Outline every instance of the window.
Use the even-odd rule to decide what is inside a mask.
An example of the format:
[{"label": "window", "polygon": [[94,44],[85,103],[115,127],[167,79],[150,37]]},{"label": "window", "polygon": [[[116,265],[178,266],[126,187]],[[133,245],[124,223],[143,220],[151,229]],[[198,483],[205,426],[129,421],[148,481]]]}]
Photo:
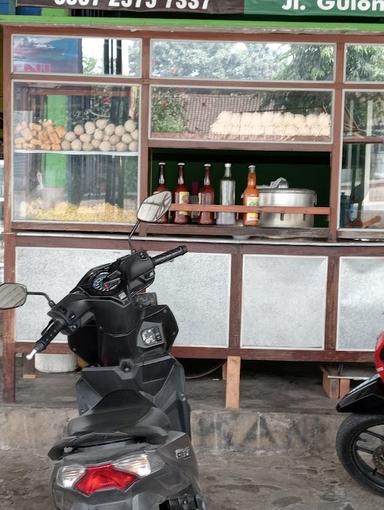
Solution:
[{"label": "window", "polygon": [[359,45],[346,45],[346,81],[351,82],[384,82],[384,45],[377,45],[361,44]]},{"label": "window", "polygon": [[247,142],[261,141],[276,142],[331,142],[331,132],[332,92],[326,91],[231,89],[218,88],[214,89],[171,87],[153,87],[151,97],[151,137],[178,140],[242,141]]},{"label": "window", "polygon": [[343,159],[341,175],[340,220],[340,228],[373,228],[380,229],[384,228],[384,146],[381,142],[384,132],[384,93],[380,91],[362,91],[360,92],[346,92],[345,99],[344,132]]},{"label": "window", "polygon": [[73,37],[29,35],[13,35],[13,73],[20,73],[89,75],[87,76],[107,75],[137,77],[141,76],[141,41],[137,39],[124,39],[120,40],[88,37],[81,38]]},{"label": "window", "polygon": [[139,138],[138,120],[139,86],[124,86],[15,82],[14,86],[13,165],[13,220],[20,220],[134,223],[136,218]]},{"label": "window", "polygon": [[152,77],[160,78],[208,79],[222,80],[287,81],[334,81],[334,71],[335,49],[333,45],[325,44],[274,43],[210,41],[196,41],[180,40],[176,41],[160,40],[153,40],[152,44],[151,71]]}]

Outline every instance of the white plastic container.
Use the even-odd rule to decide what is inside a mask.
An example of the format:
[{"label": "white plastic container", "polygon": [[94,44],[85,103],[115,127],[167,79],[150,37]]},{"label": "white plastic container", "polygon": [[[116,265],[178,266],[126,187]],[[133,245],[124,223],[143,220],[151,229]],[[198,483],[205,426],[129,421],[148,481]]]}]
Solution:
[{"label": "white plastic container", "polygon": [[64,373],[73,372],[77,367],[77,362],[76,357],[73,353],[63,354],[54,354],[40,353],[35,355],[35,369],[41,372],[46,373]]}]

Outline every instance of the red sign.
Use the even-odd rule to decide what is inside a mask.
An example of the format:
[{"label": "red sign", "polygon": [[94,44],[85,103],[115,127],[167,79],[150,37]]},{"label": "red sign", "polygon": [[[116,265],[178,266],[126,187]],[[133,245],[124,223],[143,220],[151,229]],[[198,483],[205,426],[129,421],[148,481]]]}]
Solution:
[{"label": "red sign", "polygon": [[30,72],[35,73],[48,73],[52,72],[52,67],[50,64],[44,63],[29,63],[15,62],[13,67],[13,71],[16,73],[26,73]]}]

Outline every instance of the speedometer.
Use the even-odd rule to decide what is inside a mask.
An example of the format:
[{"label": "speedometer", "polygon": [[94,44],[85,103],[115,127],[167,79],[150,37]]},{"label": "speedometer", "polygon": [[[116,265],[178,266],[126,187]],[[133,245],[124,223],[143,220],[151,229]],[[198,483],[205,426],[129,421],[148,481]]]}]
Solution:
[{"label": "speedometer", "polygon": [[107,293],[112,291],[118,287],[121,282],[120,277],[116,277],[112,279],[107,279],[111,277],[110,273],[106,271],[102,271],[95,276],[91,284],[93,289],[99,292]]},{"label": "speedometer", "polygon": [[104,281],[108,275],[109,274],[107,271],[103,271],[105,272],[98,273],[95,277],[92,282],[92,286],[95,290],[102,291],[104,290]]}]

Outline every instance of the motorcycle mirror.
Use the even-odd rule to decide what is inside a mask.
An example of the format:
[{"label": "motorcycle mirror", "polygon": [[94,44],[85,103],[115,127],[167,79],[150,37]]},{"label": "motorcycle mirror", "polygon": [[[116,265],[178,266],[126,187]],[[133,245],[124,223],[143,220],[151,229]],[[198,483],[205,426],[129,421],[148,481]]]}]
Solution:
[{"label": "motorcycle mirror", "polygon": [[28,294],[27,289],[24,285],[17,283],[4,283],[0,285],[0,309],[11,309],[16,308],[21,306],[25,303]]},{"label": "motorcycle mirror", "polygon": [[146,222],[148,223],[155,222],[161,218],[169,209],[171,205],[172,201],[172,196],[171,192],[167,191],[163,191],[150,196],[145,199],[142,203],[137,213],[137,219],[142,222]]}]

